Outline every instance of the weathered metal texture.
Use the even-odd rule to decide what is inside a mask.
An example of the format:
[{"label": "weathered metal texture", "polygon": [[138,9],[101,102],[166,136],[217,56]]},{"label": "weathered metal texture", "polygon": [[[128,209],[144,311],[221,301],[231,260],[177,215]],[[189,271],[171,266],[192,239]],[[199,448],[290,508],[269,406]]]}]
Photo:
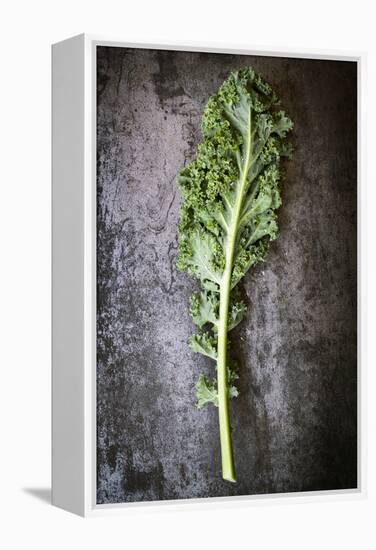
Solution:
[{"label": "weathered metal texture", "polygon": [[[98,303],[97,347],[98,503],[350,488],[357,486],[356,418],[357,401],[356,184],[356,63],[144,50],[102,47],[98,49]],[[243,285],[249,308],[248,317],[230,337],[240,363],[240,397],[230,402],[237,484],[230,484],[221,480],[217,412],[213,407],[196,410],[194,388],[200,372],[213,372],[213,362],[191,352],[186,341],[194,329],[188,313],[188,299],[197,282],[175,269],[179,196],[174,180],[178,170],[192,158],[200,138],[201,113],[210,94],[214,93],[231,70],[252,64],[272,85],[295,124],[293,140],[296,149],[293,161],[286,165],[286,178],[283,188],[283,205],[279,212],[280,237],[272,245],[266,262],[247,276]]]}]

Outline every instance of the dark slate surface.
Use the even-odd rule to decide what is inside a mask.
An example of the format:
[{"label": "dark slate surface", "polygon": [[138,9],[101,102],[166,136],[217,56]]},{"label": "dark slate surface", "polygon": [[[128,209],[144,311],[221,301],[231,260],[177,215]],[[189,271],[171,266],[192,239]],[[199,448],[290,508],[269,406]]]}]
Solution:
[{"label": "dark slate surface", "polygon": [[[356,486],[356,71],[355,63],[124,49],[98,48],[98,312],[97,395],[98,503],[351,488]],[[240,397],[231,403],[234,449],[238,483],[234,485],[221,480],[217,412],[213,407],[198,411],[194,406],[194,386],[200,373],[212,370],[212,362],[190,352],[186,342],[193,329],[186,304],[196,282],[175,270],[176,238],[179,198],[174,179],[177,172],[193,155],[200,138],[200,116],[208,98],[233,69],[252,64],[272,84],[295,123],[294,142],[297,151],[288,167],[280,216],[280,237],[273,244],[266,264],[255,269],[243,283],[249,307],[248,318],[231,338],[241,364]]]}]

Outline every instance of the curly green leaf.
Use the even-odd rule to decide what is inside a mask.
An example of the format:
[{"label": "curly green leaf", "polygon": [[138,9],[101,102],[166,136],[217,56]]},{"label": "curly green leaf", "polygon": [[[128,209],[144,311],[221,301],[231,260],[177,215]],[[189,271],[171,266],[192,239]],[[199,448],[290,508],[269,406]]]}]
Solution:
[{"label": "curly green leaf", "polygon": [[228,400],[238,395],[234,380],[235,373],[230,367],[228,332],[237,326],[244,317],[246,308],[237,291],[237,285],[250,269],[265,260],[270,244],[278,235],[277,211],[281,204],[281,158],[291,158],[292,146],[285,141],[294,124],[284,112],[276,109],[279,100],[269,84],[262,79],[251,67],[232,72],[216,93],[208,99],[202,118],[203,141],[198,145],[196,157],[182,169],[177,179],[182,198],[179,225],[179,240],[177,267],[190,273],[200,280],[201,292],[193,294],[190,309],[193,322],[208,331],[190,337],[191,349],[215,360],[217,367],[217,377],[214,382],[201,375],[197,388],[197,406],[209,403],[218,405],[223,479],[235,482],[231,440]]}]

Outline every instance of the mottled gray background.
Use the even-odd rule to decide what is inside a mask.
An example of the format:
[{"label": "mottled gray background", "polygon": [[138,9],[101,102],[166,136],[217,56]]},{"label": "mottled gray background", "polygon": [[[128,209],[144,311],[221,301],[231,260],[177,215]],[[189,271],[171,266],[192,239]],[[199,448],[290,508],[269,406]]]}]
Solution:
[{"label": "mottled gray background", "polygon": [[[97,401],[97,503],[350,488],[357,486],[356,429],[357,387],[356,316],[356,63],[99,47],[98,52],[98,146]],[[179,169],[192,158],[200,138],[200,121],[205,102],[233,69],[252,64],[279,93],[284,107],[296,124],[293,139],[296,150],[293,161],[286,165],[287,178],[283,190],[283,205],[280,211],[280,237],[272,245],[267,262],[246,277],[244,289],[249,307],[248,318],[231,338],[241,365],[240,397],[230,403],[237,485],[221,480],[217,412],[212,406],[199,411],[194,407],[194,387],[200,373],[213,371],[213,362],[191,352],[186,341],[194,329],[188,314],[188,299],[197,282],[175,270],[179,198],[174,179]]]}]

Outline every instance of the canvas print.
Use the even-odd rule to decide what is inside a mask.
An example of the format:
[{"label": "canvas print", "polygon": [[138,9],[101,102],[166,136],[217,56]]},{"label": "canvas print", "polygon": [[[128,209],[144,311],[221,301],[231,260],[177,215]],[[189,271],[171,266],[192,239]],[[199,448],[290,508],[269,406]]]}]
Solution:
[{"label": "canvas print", "polygon": [[346,489],[357,488],[357,63],[353,62],[97,46],[97,504]]}]

